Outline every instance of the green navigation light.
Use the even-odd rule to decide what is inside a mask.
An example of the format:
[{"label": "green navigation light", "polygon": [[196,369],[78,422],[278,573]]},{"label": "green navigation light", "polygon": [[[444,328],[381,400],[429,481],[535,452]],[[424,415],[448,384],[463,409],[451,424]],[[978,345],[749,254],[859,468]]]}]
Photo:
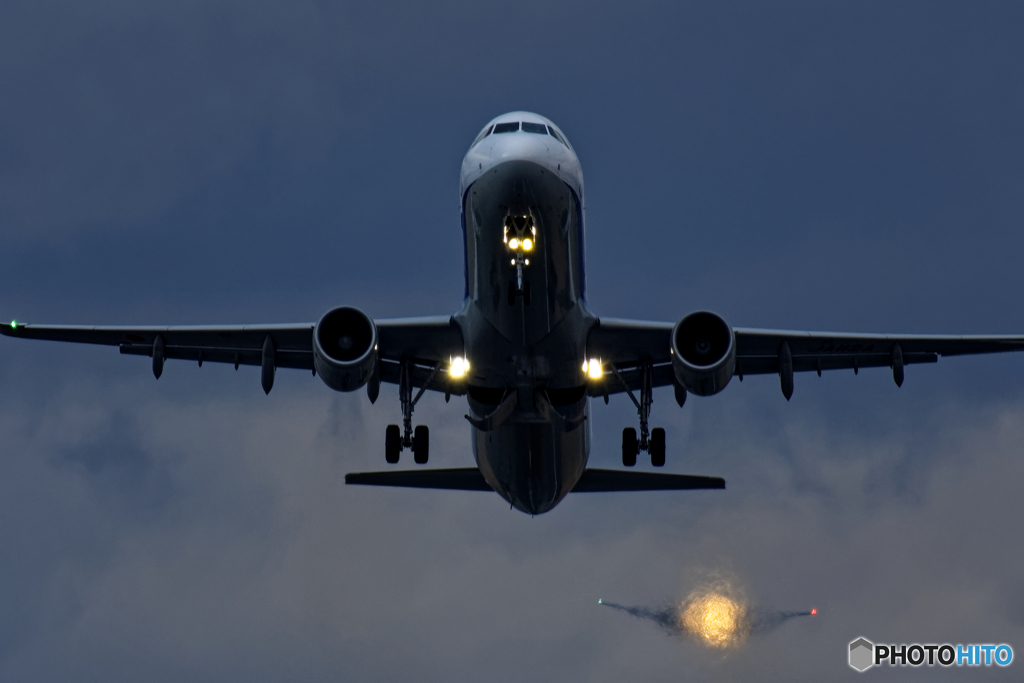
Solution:
[{"label": "green navigation light", "polygon": [[12,320],[10,324],[10,327],[13,329],[17,329],[17,322],[14,320]]}]

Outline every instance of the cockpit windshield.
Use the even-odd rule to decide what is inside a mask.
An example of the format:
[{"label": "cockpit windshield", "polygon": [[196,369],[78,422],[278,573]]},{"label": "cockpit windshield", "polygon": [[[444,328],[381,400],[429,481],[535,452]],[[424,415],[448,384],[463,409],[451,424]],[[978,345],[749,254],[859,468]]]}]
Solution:
[{"label": "cockpit windshield", "polygon": [[495,134],[511,133],[520,131],[528,133],[543,135],[549,135],[557,140],[563,145],[571,149],[568,143],[556,129],[552,126],[541,123],[529,122],[516,122],[504,122],[495,124],[484,129],[478,136],[471,146],[474,146],[490,135]]},{"label": "cockpit windshield", "polygon": [[564,145],[568,147],[567,143],[556,130],[553,126],[547,126],[548,130],[550,131],[550,135],[556,139]]}]

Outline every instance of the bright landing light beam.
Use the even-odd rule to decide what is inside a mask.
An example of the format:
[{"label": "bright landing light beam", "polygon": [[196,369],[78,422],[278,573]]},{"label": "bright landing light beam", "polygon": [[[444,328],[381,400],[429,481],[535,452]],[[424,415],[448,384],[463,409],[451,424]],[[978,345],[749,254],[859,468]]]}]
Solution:
[{"label": "bright landing light beam", "polygon": [[470,365],[468,359],[461,356],[457,356],[450,360],[449,374],[454,378],[463,378],[469,371]]}]

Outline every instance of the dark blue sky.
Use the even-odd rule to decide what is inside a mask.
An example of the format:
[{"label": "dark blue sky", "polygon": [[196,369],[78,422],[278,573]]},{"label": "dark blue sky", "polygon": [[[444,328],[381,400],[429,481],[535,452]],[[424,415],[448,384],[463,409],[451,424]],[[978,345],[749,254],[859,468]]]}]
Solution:
[{"label": "dark blue sky", "polygon": [[[444,313],[457,309],[463,290],[457,176],[465,148],[488,119],[511,109],[531,109],[555,119],[578,151],[586,176],[588,300],[598,314],[674,321],[697,307],[715,310],[736,326],[900,332],[1022,333],[1024,182],[1024,10],[1011,3],[508,3],[96,2],[8,2],[0,4],[0,318],[67,324],[309,322],[336,304],[357,305],[374,317]],[[623,680],[844,680],[849,640],[1022,643],[1024,629],[1019,482],[1024,474],[1024,357],[953,359],[911,369],[900,391],[885,371],[799,377],[789,404],[773,378],[755,378],[677,410],[669,392],[657,393],[654,420],[669,431],[669,471],[726,476],[727,492],[575,497],[537,520],[508,510],[495,495],[345,489],[343,473],[382,466],[384,425],[399,418],[396,391],[385,387],[379,402],[333,393],[306,373],[281,371],[273,394],[263,396],[257,372],[171,362],[157,384],[143,359],[120,357],[115,351],[3,340],[0,351],[0,679],[21,680]],[[595,606],[598,597],[644,605],[685,596],[695,572],[731,571],[757,604],[782,610],[819,606],[822,618],[789,624],[723,659]],[[464,406],[428,396],[416,418],[431,425],[438,467],[471,463]],[[614,466],[620,430],[636,417],[622,397],[596,408],[593,465]],[[1004,680],[1011,672],[982,669],[971,676]]]}]

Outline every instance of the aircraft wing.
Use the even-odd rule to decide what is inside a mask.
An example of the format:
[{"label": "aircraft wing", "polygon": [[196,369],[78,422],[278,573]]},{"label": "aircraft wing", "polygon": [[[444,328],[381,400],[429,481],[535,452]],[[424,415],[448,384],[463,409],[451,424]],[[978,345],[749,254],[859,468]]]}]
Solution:
[{"label": "aircraft wing", "polygon": [[[265,346],[269,338],[274,367],[313,370],[312,337],[315,323],[221,326],[81,326],[28,324],[12,322],[0,326],[0,334],[10,337],[117,346],[122,354],[153,356],[160,338],[163,358],[208,362],[262,366]],[[430,389],[463,393],[458,384],[448,385],[448,374],[432,370],[463,351],[461,332],[449,316],[376,320],[382,382],[398,383],[402,357],[410,362],[414,386],[423,386],[431,375]]]},{"label": "aircraft wing", "polygon": [[941,356],[970,355],[1024,350],[1024,336],[971,335],[967,336],[871,334],[787,331],[746,328],[734,328],[737,350],[736,374],[777,374],[779,370],[779,355],[783,341],[789,346],[793,359],[793,370],[797,372],[849,369],[857,370],[863,367],[893,367],[895,352],[902,356],[902,364],[933,363]]},{"label": "aircraft wing", "polygon": [[[776,374],[780,373],[780,354],[784,343],[789,347],[795,372],[854,369],[937,362],[940,356],[970,355],[1024,350],[1024,336],[971,335],[967,336],[874,334],[794,331],[747,328],[733,328],[737,353],[735,375]],[[618,319],[602,319],[591,331],[588,341],[588,354],[602,359],[608,371],[614,365],[623,381],[612,374],[599,384],[592,385],[589,391],[594,396],[625,391],[624,382],[631,390],[640,389],[640,367],[645,363],[652,364],[652,386],[667,386],[673,383],[670,346],[673,323],[638,321]]]},{"label": "aircraft wing", "polygon": [[157,338],[162,338],[164,346],[163,358],[228,363],[239,365],[262,365],[262,347],[269,335],[276,347],[277,367],[282,367],[312,370],[312,339],[313,323],[272,325],[202,326],[141,326],[137,327],[101,326],[39,325],[13,322],[0,327],[0,333],[10,337],[117,346],[122,354],[152,356]]},{"label": "aircraft wing", "polygon": [[641,386],[641,367],[648,363],[652,365],[652,383],[654,387],[671,385],[673,381],[673,372],[671,367],[670,340],[674,323],[669,323],[609,318],[601,318],[589,333],[587,344],[588,357],[600,358],[607,372],[603,380],[589,385],[588,392],[592,397],[625,392],[627,385],[630,390],[639,390]]},{"label": "aircraft wing", "polygon": [[448,394],[463,395],[466,391],[464,382],[452,381],[448,373],[437,371],[455,356],[464,354],[464,344],[461,330],[450,316],[392,319],[383,319],[375,322],[378,328],[381,381],[396,384],[400,381],[401,361],[403,357],[409,361],[413,387],[423,387]]}]

